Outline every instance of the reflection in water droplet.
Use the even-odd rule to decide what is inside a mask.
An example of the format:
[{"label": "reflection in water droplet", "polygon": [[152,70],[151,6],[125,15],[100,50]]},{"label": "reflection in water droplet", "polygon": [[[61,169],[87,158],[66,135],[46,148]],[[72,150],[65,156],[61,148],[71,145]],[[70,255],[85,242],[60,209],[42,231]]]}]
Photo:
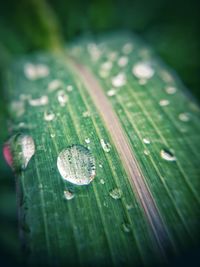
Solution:
[{"label": "reflection in water droplet", "polygon": [[132,43],[127,43],[123,46],[122,51],[124,54],[128,54],[132,52],[133,48],[133,47]]},{"label": "reflection in water droplet", "polygon": [[132,69],[132,72],[137,78],[142,79],[149,79],[153,76],[155,71],[154,70],[149,62],[139,62],[135,64]]},{"label": "reflection in water droplet", "polygon": [[75,195],[71,192],[67,190],[64,190],[64,195],[65,199],[69,200],[73,199]]},{"label": "reflection in water droplet", "polygon": [[170,86],[166,88],[166,92],[169,94],[175,94],[176,92],[176,88],[172,86]]},{"label": "reflection in water droplet", "polygon": [[183,113],[179,114],[179,119],[184,122],[188,122],[190,119],[189,114],[187,113]]},{"label": "reflection in water droplet", "polygon": [[150,144],[150,140],[146,138],[143,138],[143,142],[146,144]]},{"label": "reflection in water droplet", "polygon": [[61,89],[58,93],[57,98],[58,98],[58,102],[59,102],[61,106],[65,106],[65,105],[68,101],[68,95],[62,90]]},{"label": "reflection in water droplet", "polygon": [[128,62],[128,58],[124,56],[123,56],[119,58],[118,60],[118,64],[121,68],[122,67],[126,66]]},{"label": "reflection in water droplet", "polygon": [[29,104],[32,106],[41,106],[49,104],[48,103],[48,97],[46,96],[42,96],[42,97],[35,99],[29,99]]},{"label": "reflection in water droplet", "polygon": [[55,117],[55,114],[50,112],[45,111],[44,116],[44,120],[48,121],[52,121]]},{"label": "reflection in water droplet", "polygon": [[109,192],[109,195],[114,199],[120,199],[122,197],[122,193],[120,189],[116,188],[112,190]]},{"label": "reflection in water droplet", "polygon": [[107,91],[107,95],[110,96],[114,96],[116,94],[116,90],[114,89],[109,89],[111,90]]},{"label": "reflection in water droplet", "polygon": [[160,153],[161,157],[164,159],[168,161],[176,161],[176,157],[174,156],[172,152],[166,149],[162,149]]},{"label": "reflection in water droplet", "polygon": [[61,151],[57,159],[57,166],[60,173],[63,179],[74,184],[79,185],[85,185],[89,184],[94,178],[95,176],[95,162],[94,158],[91,153],[88,149],[81,145],[73,145]]},{"label": "reflection in water droplet", "polygon": [[104,141],[104,139],[100,139],[100,142],[102,147],[105,152],[109,152],[111,148],[110,144]]},{"label": "reflection in water droplet", "polygon": [[164,99],[163,99],[159,101],[159,105],[162,106],[168,106],[170,102],[168,101],[170,100]]},{"label": "reflection in water droplet", "polygon": [[9,141],[5,144],[3,152],[4,152],[4,156],[8,164],[13,167],[16,171],[26,169],[27,166],[30,160],[35,153],[35,145],[33,140],[31,136],[19,134],[16,135],[9,139]]},{"label": "reflection in water droplet", "polygon": [[122,230],[127,233],[129,233],[131,231],[130,224],[126,223],[122,223]]},{"label": "reflection in water droplet", "polygon": [[126,83],[126,77],[124,73],[119,73],[119,74],[113,77],[112,80],[112,85],[115,87],[121,87],[125,85]]},{"label": "reflection in water droplet", "polygon": [[35,65],[30,63],[26,63],[24,69],[24,73],[27,78],[31,80],[35,80],[41,78],[43,78],[49,75],[49,69],[46,65],[40,64],[35,64]]},{"label": "reflection in water droplet", "polygon": [[51,81],[50,81],[48,85],[48,90],[49,92],[53,92],[53,91],[57,90],[62,87],[62,82],[60,80],[56,79]]}]

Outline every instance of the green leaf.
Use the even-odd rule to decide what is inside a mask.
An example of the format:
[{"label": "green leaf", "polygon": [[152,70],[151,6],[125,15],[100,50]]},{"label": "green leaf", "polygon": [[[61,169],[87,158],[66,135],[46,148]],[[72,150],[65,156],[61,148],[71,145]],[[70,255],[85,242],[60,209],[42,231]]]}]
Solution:
[{"label": "green leaf", "polygon": [[[43,263],[51,265],[114,266],[137,266],[163,263],[185,251],[187,247],[198,243],[199,201],[199,164],[198,160],[200,148],[199,140],[199,108],[193,99],[187,95],[186,90],[176,75],[156,57],[153,51],[135,36],[120,32],[116,34],[102,35],[94,39],[88,36],[68,45],[67,49],[59,54],[41,53],[26,56],[16,61],[7,73],[7,98],[9,102],[11,135],[6,148],[7,155],[11,152],[17,179],[18,191],[20,195],[19,208],[22,239],[27,253],[24,261],[30,263]],[[96,168],[94,177],[94,160]]]}]

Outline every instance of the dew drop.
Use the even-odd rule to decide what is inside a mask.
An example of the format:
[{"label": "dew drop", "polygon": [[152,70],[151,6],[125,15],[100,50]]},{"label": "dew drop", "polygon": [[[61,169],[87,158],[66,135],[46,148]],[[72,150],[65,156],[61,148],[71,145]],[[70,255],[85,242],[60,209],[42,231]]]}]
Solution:
[{"label": "dew drop", "polygon": [[114,96],[116,94],[116,90],[114,89],[109,89],[111,90],[107,91],[107,95],[110,96]]},{"label": "dew drop", "polygon": [[126,223],[122,223],[122,230],[127,233],[129,233],[131,231],[130,224]]},{"label": "dew drop", "polygon": [[90,117],[90,112],[88,111],[86,111],[82,113],[83,117],[86,118],[86,117]]},{"label": "dew drop", "polygon": [[54,113],[45,111],[44,114],[44,120],[47,121],[51,121],[55,118],[55,114]]},{"label": "dew drop", "polygon": [[148,150],[144,150],[144,154],[147,156],[151,154],[150,153]]},{"label": "dew drop", "polygon": [[60,87],[61,89],[62,84],[60,80],[56,79],[51,81],[50,81],[48,85],[48,91],[51,92],[58,90]]},{"label": "dew drop", "polygon": [[169,94],[175,94],[176,92],[176,88],[172,86],[170,86],[166,88],[166,92]]},{"label": "dew drop", "polygon": [[63,179],[66,180],[71,183],[78,185],[86,185],[88,184],[94,179],[95,175],[95,160],[90,151],[85,147],[81,145],[73,145],[61,151],[57,159],[57,166],[60,173]]},{"label": "dew drop", "polygon": [[66,88],[68,92],[74,91],[73,90],[73,86],[72,85],[68,85]]},{"label": "dew drop", "polygon": [[101,164],[99,164],[99,167],[102,168],[104,166]]},{"label": "dew drop", "polygon": [[41,64],[37,64],[35,65],[30,63],[26,63],[24,69],[24,73],[27,78],[31,80],[35,80],[41,78],[43,78],[49,75],[49,68],[45,65]]},{"label": "dew drop", "polygon": [[100,142],[102,147],[105,152],[109,152],[111,148],[111,145],[108,143],[103,140],[105,139],[100,139]]},{"label": "dew drop", "polygon": [[86,138],[85,141],[85,143],[89,144],[90,142],[90,138]]},{"label": "dew drop", "polygon": [[118,66],[122,67],[126,66],[128,62],[128,58],[124,56],[123,56],[119,58],[118,61]]},{"label": "dew drop", "polygon": [[131,204],[126,204],[126,209],[129,210],[133,209],[133,205]]},{"label": "dew drop", "polygon": [[75,195],[71,192],[67,190],[64,190],[64,196],[66,200],[70,200],[74,198]]},{"label": "dew drop", "polygon": [[176,161],[176,157],[174,156],[172,152],[166,149],[162,149],[160,153],[161,157],[164,159],[168,161]]},{"label": "dew drop", "polygon": [[109,195],[114,199],[120,199],[122,197],[122,193],[120,189],[116,188],[112,190],[109,192]]},{"label": "dew drop", "polygon": [[155,71],[154,70],[149,62],[139,62],[135,64],[132,69],[132,72],[137,78],[142,79],[149,79],[153,76]]},{"label": "dew drop", "polygon": [[68,102],[68,95],[62,90],[61,89],[58,93],[57,97],[58,101],[62,107],[66,105],[65,104]]},{"label": "dew drop", "polygon": [[102,184],[106,184],[105,183],[104,179],[100,179],[100,183]]},{"label": "dew drop", "polygon": [[164,99],[163,99],[159,101],[159,105],[162,106],[168,106],[170,102],[168,101],[170,100]]},{"label": "dew drop", "polygon": [[133,48],[133,45],[131,43],[127,43],[123,46],[122,51],[124,54],[128,54],[132,52]]},{"label": "dew drop", "polygon": [[145,144],[150,144],[150,140],[146,138],[143,138],[144,145]]},{"label": "dew drop", "polygon": [[187,113],[180,113],[178,117],[180,118],[178,119],[184,122],[188,122],[190,119],[189,114]]},{"label": "dew drop", "polygon": [[126,77],[124,73],[119,73],[119,74],[113,77],[111,83],[112,81],[112,85],[115,87],[121,87],[125,85],[126,83]]},{"label": "dew drop", "polygon": [[35,99],[29,99],[29,104],[32,106],[43,106],[48,104],[48,97],[46,96],[42,96],[42,97]]}]

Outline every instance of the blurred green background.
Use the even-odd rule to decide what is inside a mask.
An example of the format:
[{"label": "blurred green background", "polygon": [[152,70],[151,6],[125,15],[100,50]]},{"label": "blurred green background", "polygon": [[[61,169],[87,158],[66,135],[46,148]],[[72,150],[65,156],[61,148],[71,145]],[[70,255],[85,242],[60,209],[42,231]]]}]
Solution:
[{"label": "blurred green background", "polygon": [[[71,1],[57,0],[21,0],[15,1],[11,0],[1,1],[0,12],[0,127],[0,143],[1,147],[7,136],[6,125],[6,104],[3,94],[3,87],[4,71],[7,65],[17,56],[39,50],[53,50],[57,49],[65,43],[71,40],[82,33],[90,33],[97,34],[102,32],[123,29],[127,29],[136,33],[153,47],[164,61],[174,69],[179,75],[192,94],[198,99],[200,99],[200,44],[199,29],[200,25],[199,6],[199,1],[195,0],[186,1],[180,0],[173,1],[165,0],[151,0],[147,1],[141,0],[75,0]],[[0,157],[0,180],[1,184],[0,191],[0,235],[1,266],[20,266],[19,259],[19,247],[15,190],[15,185],[14,178],[10,170],[5,163],[1,152]],[[187,258],[187,254],[180,264],[188,265]],[[195,251],[188,253],[194,257],[199,253]]]}]

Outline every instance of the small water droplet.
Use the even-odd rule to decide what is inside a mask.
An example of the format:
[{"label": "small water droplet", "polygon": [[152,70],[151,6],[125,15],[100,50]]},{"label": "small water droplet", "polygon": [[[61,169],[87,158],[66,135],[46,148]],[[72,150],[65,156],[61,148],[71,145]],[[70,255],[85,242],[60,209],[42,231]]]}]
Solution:
[{"label": "small water droplet", "polygon": [[17,117],[19,117],[23,115],[25,111],[24,102],[22,101],[12,101],[10,106],[10,110],[12,114],[13,114]]},{"label": "small water droplet", "polygon": [[122,223],[122,230],[127,233],[129,233],[131,231],[130,224],[126,223]]},{"label": "small water droplet", "polygon": [[126,209],[129,210],[133,209],[133,205],[131,204],[126,204]]},{"label": "small water droplet", "polygon": [[111,90],[107,91],[107,95],[110,96],[114,96],[116,94],[116,90],[114,89],[109,89]]},{"label": "small water droplet", "polygon": [[45,111],[44,114],[44,120],[48,121],[52,121],[55,117],[55,114],[54,113]]},{"label": "small water droplet", "polygon": [[41,106],[49,104],[48,103],[48,97],[46,96],[42,96],[42,97],[35,99],[29,99],[29,104],[32,106]]},{"label": "small water droplet", "polygon": [[50,135],[52,139],[53,138],[55,137],[55,133],[51,133]]},{"label": "small water droplet", "polygon": [[89,150],[85,147],[81,145],[73,145],[61,151],[57,159],[57,166],[60,173],[63,179],[66,180],[71,183],[78,185],[86,185],[88,184],[94,179],[95,175],[95,162],[94,158]]},{"label": "small water droplet", "polygon": [[88,145],[90,142],[90,138],[86,138],[85,141]]},{"label": "small water droplet", "polygon": [[71,192],[67,190],[64,190],[64,196],[66,200],[70,200],[74,198],[75,195]]},{"label": "small water droplet", "polygon": [[122,193],[120,189],[116,188],[112,190],[109,192],[109,195],[114,199],[120,199],[122,197]]},{"label": "small water droplet", "polygon": [[151,154],[150,153],[148,150],[144,150],[144,154],[147,156]]},{"label": "small water droplet", "polygon": [[149,62],[139,62],[135,64],[132,69],[132,72],[137,78],[142,79],[149,79],[153,76],[155,71],[154,70]]},{"label": "small water droplet", "polygon": [[146,138],[143,138],[143,142],[146,144],[150,144],[150,140]]},{"label": "small water droplet", "polygon": [[128,58],[124,56],[123,56],[119,58],[118,61],[118,66],[122,67],[126,66],[128,62]]},{"label": "small water droplet", "polygon": [[103,167],[102,164],[99,164],[99,167],[102,168]]},{"label": "small water droplet", "polygon": [[62,90],[61,89],[58,93],[57,97],[58,99],[58,101],[62,107],[65,106],[65,105],[68,101],[68,95]]},{"label": "small water droplet", "polygon": [[180,120],[184,122],[188,122],[190,119],[190,118],[188,113],[180,113],[178,117],[179,117]]},{"label": "small water droplet", "polygon": [[169,161],[176,161],[176,157],[174,156],[172,152],[167,149],[162,149],[160,153],[161,157],[166,160]]},{"label": "small water droplet", "polygon": [[111,83],[112,81],[112,85],[115,87],[121,87],[125,85],[126,83],[126,77],[124,73],[119,73],[119,74],[113,77]]},{"label": "small water droplet", "polygon": [[176,88],[172,86],[168,86],[167,88],[166,86],[166,92],[169,94],[175,94],[177,89]]},{"label": "small water droplet", "polygon": [[159,105],[162,106],[168,106],[170,102],[168,101],[170,100],[164,99],[163,99],[159,101]]},{"label": "small water droplet", "polygon": [[128,54],[132,52],[133,48],[133,44],[131,43],[127,43],[123,46],[122,51],[124,54]]},{"label": "small water droplet", "polygon": [[104,179],[100,179],[100,183],[102,184],[106,184],[105,183]]},{"label": "small water droplet", "polygon": [[82,113],[83,117],[90,117],[90,112],[88,111],[86,111]]},{"label": "small water droplet", "polygon": [[103,140],[105,139],[100,139],[100,142],[102,147],[105,152],[109,152],[111,148],[111,145],[108,143]]},{"label": "small water droplet", "polygon": [[114,64],[110,61],[107,61],[101,64],[101,69],[108,71],[111,70],[111,69],[113,65]]},{"label": "small water droplet", "polygon": [[35,65],[30,63],[26,63],[24,69],[24,73],[27,78],[31,80],[35,80],[41,78],[43,78],[49,75],[49,70],[48,66],[41,64],[35,64]]},{"label": "small water droplet", "polygon": [[72,85],[68,85],[66,88],[68,92],[74,91],[73,90],[73,86]]},{"label": "small water droplet", "polygon": [[61,88],[62,86],[62,82],[60,80],[56,79],[51,81],[50,81],[48,85],[48,91],[51,92],[55,91]]}]

